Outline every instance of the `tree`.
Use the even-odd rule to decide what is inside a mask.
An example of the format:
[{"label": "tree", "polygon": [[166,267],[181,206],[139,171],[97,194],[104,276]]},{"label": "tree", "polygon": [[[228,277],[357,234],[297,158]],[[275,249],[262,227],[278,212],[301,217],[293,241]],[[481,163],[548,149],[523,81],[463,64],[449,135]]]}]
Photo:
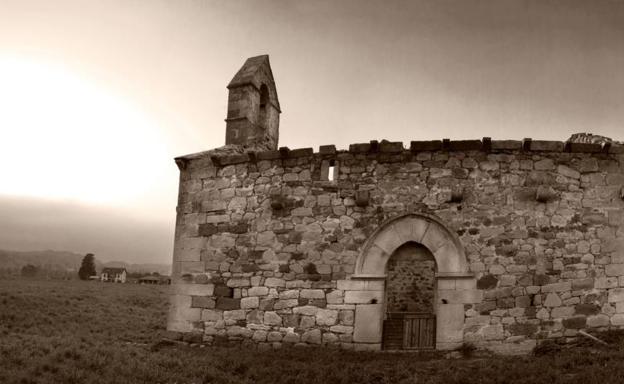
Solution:
[{"label": "tree", "polygon": [[39,268],[38,267],[31,264],[27,264],[21,268],[21,273],[22,277],[27,277],[31,278],[36,276],[39,272]]},{"label": "tree", "polygon": [[97,275],[94,261],[94,255],[88,252],[84,257],[80,268],[78,272],[79,278],[82,280],[88,280],[90,276]]}]

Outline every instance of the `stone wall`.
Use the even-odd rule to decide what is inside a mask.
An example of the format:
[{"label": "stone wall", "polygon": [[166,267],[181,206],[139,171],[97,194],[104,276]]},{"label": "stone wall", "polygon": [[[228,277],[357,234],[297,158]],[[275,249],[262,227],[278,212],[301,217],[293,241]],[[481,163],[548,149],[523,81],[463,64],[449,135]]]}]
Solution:
[{"label": "stone wall", "polygon": [[[449,348],[467,341],[493,349],[530,347],[538,339],[574,337],[580,329],[624,326],[624,237],[622,188],[624,184],[623,146],[536,141],[497,141],[485,140],[412,142],[408,151],[402,143],[376,142],[351,145],[348,151],[337,151],[331,146],[321,147],[318,153],[305,149],[222,155],[217,150],[176,159],[181,171],[173,269],[174,289],[168,329],[208,343],[224,342],[275,347],[285,344],[328,344],[360,349],[379,349],[384,308],[384,264],[395,247],[401,244],[401,228],[394,227],[395,245],[379,240],[371,246],[371,237],[388,225],[388,220],[412,212],[433,218],[452,234],[444,243],[425,230],[409,239],[418,239],[433,252],[439,272],[437,286],[438,344]],[[336,160],[338,176],[334,182],[322,180],[322,160]],[[411,231],[417,234],[419,222],[414,222]],[[363,260],[371,251],[379,256]]]}]

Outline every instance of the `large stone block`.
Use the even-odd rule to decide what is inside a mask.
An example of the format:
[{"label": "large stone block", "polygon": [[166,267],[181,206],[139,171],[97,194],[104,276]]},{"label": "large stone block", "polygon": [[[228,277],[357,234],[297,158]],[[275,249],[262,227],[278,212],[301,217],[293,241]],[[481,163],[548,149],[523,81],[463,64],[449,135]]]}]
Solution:
[{"label": "large stone block", "polygon": [[191,284],[177,283],[172,285],[172,289],[173,293],[178,295],[201,296],[209,296],[213,295],[214,289],[214,284]]},{"label": "large stone block", "polygon": [[345,294],[344,303],[349,304],[377,304],[383,302],[383,291],[346,291]]},{"label": "large stone block", "polygon": [[319,309],[316,314],[316,324],[324,326],[331,326],[336,324],[338,316],[338,311],[329,309]]},{"label": "large stone block", "polygon": [[264,296],[268,295],[269,291],[269,287],[260,286],[257,286],[249,288],[247,292],[248,296]]},{"label": "large stone block", "polygon": [[321,337],[322,337],[320,329],[315,329],[304,332],[301,336],[301,342],[313,344],[321,344]]},{"label": "large stone block", "polygon": [[463,341],[463,329],[465,313],[463,304],[442,304],[437,307],[436,319],[437,321],[437,338],[436,336],[437,343],[457,343]]},{"label": "large stone block", "polygon": [[610,264],[605,266],[605,274],[610,277],[613,276],[623,276],[624,274],[624,264]]},{"label": "large stone block", "polygon": [[349,290],[353,291],[376,290],[383,290],[385,285],[385,280],[337,280],[337,286],[338,290],[348,291]]},{"label": "large stone block", "polygon": [[[428,226],[426,231],[422,239],[422,244],[435,254],[438,249],[448,243],[452,243],[452,239],[446,231],[439,224],[431,222]],[[437,263],[438,261],[437,257],[436,259]]]},{"label": "large stone block", "polygon": [[323,290],[319,289],[302,289],[300,292],[300,296],[301,298],[312,299],[324,299],[325,297],[325,293]]},{"label": "large stone block", "polygon": [[474,289],[468,290],[452,290],[438,289],[438,299],[443,302],[446,301],[447,304],[463,304],[480,303],[483,299],[483,291]]},{"label": "large stone block", "polygon": [[385,252],[385,253],[390,254],[397,248],[402,244],[401,239],[398,234],[395,230],[393,226],[388,226],[380,231],[376,236],[373,244]]},{"label": "large stone block", "polygon": [[438,273],[453,273],[465,270],[465,260],[461,255],[459,250],[452,241],[448,240],[441,245],[433,252],[438,268]]},{"label": "large stone block", "polygon": [[382,340],[382,314],[383,308],[382,304],[368,304],[364,305],[356,305],[353,341],[360,343],[380,343]]},{"label": "large stone block", "polygon": [[193,328],[191,322],[200,321],[202,309],[200,308],[192,308],[192,297],[185,295],[170,295],[170,303],[168,317],[167,329],[171,331],[180,332],[190,332]]},{"label": "large stone block", "polygon": [[285,287],[286,283],[284,279],[271,277],[266,279],[264,285],[267,287]]},{"label": "large stone block", "polygon": [[249,309],[258,308],[259,306],[259,298],[256,296],[250,296],[252,297],[248,297],[242,298],[240,304],[242,309]]},{"label": "large stone block", "polygon": [[620,302],[624,301],[624,288],[617,288],[609,290],[608,297],[608,301],[611,302]]},{"label": "large stone block", "polygon": [[382,275],[385,273],[385,269],[386,263],[391,254],[385,251],[377,245],[373,244],[365,251],[363,263],[362,267],[360,272],[364,274]]},{"label": "large stone block", "polygon": [[264,324],[271,325],[281,326],[282,324],[282,318],[275,312],[272,311],[268,311],[264,313]]},{"label": "large stone block", "polygon": [[608,316],[603,314],[598,314],[600,315],[591,316],[587,317],[587,319],[586,323],[588,327],[602,327],[607,326],[610,324],[610,320]]},{"label": "large stone block", "polygon": [[226,310],[231,310],[240,309],[240,298],[217,297],[216,306],[217,309]]}]

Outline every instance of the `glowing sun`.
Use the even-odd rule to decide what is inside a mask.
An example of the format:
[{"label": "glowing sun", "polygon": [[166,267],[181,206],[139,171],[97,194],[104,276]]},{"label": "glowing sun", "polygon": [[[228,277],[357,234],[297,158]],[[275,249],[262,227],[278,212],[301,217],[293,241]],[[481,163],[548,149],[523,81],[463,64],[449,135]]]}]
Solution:
[{"label": "glowing sun", "polygon": [[0,194],[75,199],[88,202],[118,202],[139,197],[158,185],[157,180],[163,164],[169,161],[163,136],[158,126],[130,102],[96,83],[60,67],[14,57],[0,57]]}]

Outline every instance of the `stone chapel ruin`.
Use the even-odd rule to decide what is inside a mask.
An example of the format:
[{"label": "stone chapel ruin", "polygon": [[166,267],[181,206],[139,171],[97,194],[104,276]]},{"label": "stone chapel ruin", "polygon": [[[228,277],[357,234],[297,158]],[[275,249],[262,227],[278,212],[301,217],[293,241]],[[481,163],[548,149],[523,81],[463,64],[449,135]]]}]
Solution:
[{"label": "stone chapel ruin", "polygon": [[190,341],[233,344],[265,348],[302,344],[337,346],[359,350],[453,349],[467,342],[499,352],[529,351],[539,340],[574,338],[580,330],[624,327],[624,146],[616,142],[583,137],[568,142],[533,140],[457,140],[411,141],[407,149],[402,142],[375,141],[350,145],[348,150],[337,150],[334,145],[296,149],[278,146],[280,106],[268,56],[250,57],[229,84],[225,147],[174,159],[180,169],[169,330]]}]

